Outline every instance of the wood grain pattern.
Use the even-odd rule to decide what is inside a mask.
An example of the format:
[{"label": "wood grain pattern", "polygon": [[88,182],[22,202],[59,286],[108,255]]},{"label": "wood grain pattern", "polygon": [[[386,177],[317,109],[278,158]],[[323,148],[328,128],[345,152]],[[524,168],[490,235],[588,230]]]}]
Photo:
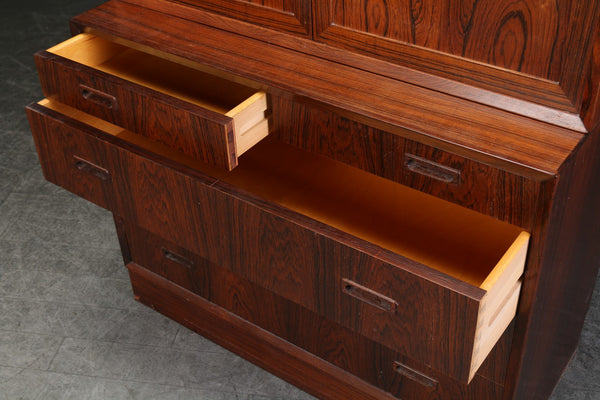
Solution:
[{"label": "wood grain pattern", "polygon": [[227,311],[136,265],[132,263],[128,265],[136,299],[208,338],[294,384],[310,393],[326,398],[334,399],[395,400],[392,396],[366,383],[343,370],[321,360],[276,336],[271,334]]},{"label": "wood grain pattern", "polygon": [[[180,0],[180,2],[199,8],[220,14],[243,21],[258,24],[297,35],[308,37],[312,36],[310,0],[203,0]],[[152,2],[136,0],[128,0],[132,3],[147,6]]]},{"label": "wood grain pattern", "polygon": [[[221,114],[160,93],[156,91],[50,53],[42,51],[36,54],[36,60],[44,94],[61,102],[158,141],[193,157],[229,170],[237,166],[237,157],[233,135],[232,119]],[[82,94],[80,84],[113,97],[119,106],[111,107],[88,100]]]},{"label": "wood grain pattern", "polygon": [[[133,238],[134,257],[140,262],[148,262],[149,268],[164,277],[184,288],[193,292],[230,312],[327,361],[400,398],[429,398],[434,395],[465,399],[477,399],[484,395],[499,399],[502,392],[501,387],[482,377],[476,377],[470,385],[463,385],[384,347],[375,343],[308,310],[207,261],[188,253],[194,261],[192,269],[159,260],[160,255],[156,248],[169,247],[183,253],[187,251],[175,245],[134,227],[129,227]],[[399,360],[432,376],[439,381],[439,387],[433,390],[411,379],[399,377],[393,368],[394,362]],[[147,243],[156,256],[145,256]],[[182,273],[186,276],[182,279],[177,279],[177,275]],[[336,399],[340,397],[329,395],[327,399]],[[258,314],[255,310],[263,310]],[[507,342],[505,337],[501,342]]]},{"label": "wood grain pattern", "polygon": [[[278,139],[311,152],[326,156],[388,179],[395,181],[419,190],[521,227],[530,231],[533,224],[532,218],[537,196],[538,183],[469,159],[353,121],[340,115],[311,103],[279,97],[274,97],[273,102],[275,135]],[[406,155],[415,155],[460,172],[460,183],[447,183],[410,170],[406,164]]]},{"label": "wood grain pattern", "polygon": [[554,174],[582,137],[580,134],[527,119],[491,108],[468,102],[457,102],[456,98],[318,58],[227,32],[214,29],[180,18],[170,17],[168,25],[162,24],[162,35],[157,35],[150,20],[159,24],[164,14],[129,4],[111,1],[74,19],[72,24],[82,30],[89,28],[162,51],[170,53],[233,73],[269,86],[272,94],[293,94],[307,97],[334,108],[337,112],[401,136],[407,136],[444,149],[451,148],[460,155],[483,159],[489,164],[539,178],[546,173]]},{"label": "wood grain pattern", "polygon": [[[548,106],[583,115],[582,102],[592,58],[591,39],[595,38],[594,22],[598,20],[599,9],[596,2],[528,0],[514,1],[476,0],[463,1],[449,0],[402,1],[394,0],[367,0],[355,1],[330,0],[315,3],[315,37],[322,41],[437,75],[522,98]],[[586,121],[589,130],[594,124]]]},{"label": "wood grain pattern", "polygon": [[[418,70],[365,55],[355,51],[348,51],[339,46],[330,45],[282,32],[275,34],[273,30],[256,24],[249,24],[181,3],[176,3],[169,0],[127,0],[132,3],[156,10],[169,17],[173,16],[192,20],[224,30],[251,37],[273,44],[292,49],[402,81],[465,99],[536,119],[567,128],[583,132],[589,131],[588,126],[598,119],[592,116],[598,114],[588,111],[589,103],[598,96],[585,96],[581,114],[563,111],[545,105],[557,100],[548,94],[540,94],[523,87],[522,81],[516,86],[508,88],[506,79],[496,83],[500,91],[493,91],[480,85],[476,86]],[[590,75],[582,77],[588,87],[592,86],[596,87],[599,80]],[[546,88],[551,92],[555,91],[552,84]],[[588,89],[585,93],[597,93]],[[562,92],[557,92],[556,96],[563,96]],[[589,119],[584,124],[583,118]],[[81,29],[75,28],[77,32]]]},{"label": "wood grain pattern", "polygon": [[[597,205],[600,200],[600,160],[598,156],[600,149],[600,132],[597,128],[570,161],[565,164],[557,181],[545,190],[555,194],[545,207],[546,217],[538,221],[539,229],[536,242],[532,246],[532,260],[526,273],[521,303],[522,322],[517,325],[518,339],[513,346],[512,371],[520,367],[521,375],[510,374],[510,379],[516,382],[515,398],[544,399],[550,396],[552,389],[575,351],[599,270],[600,247],[596,244],[600,243],[600,211]],[[545,369],[535,368],[540,365],[546,365]]]},{"label": "wood grain pattern", "polygon": [[[60,116],[36,104],[32,104],[27,107],[27,114],[44,176],[48,180],[106,209],[116,209],[113,200],[113,169],[109,162],[109,149],[106,144],[90,136],[81,134],[80,129],[86,129],[86,125],[80,124],[75,126],[60,119]],[[76,167],[78,159],[84,160],[105,170],[108,175],[104,178],[99,176],[92,171]]]},{"label": "wood grain pattern", "polygon": [[[187,176],[131,154],[126,154],[119,168],[124,174],[122,180],[127,186],[118,190],[121,203],[131,206],[125,218],[156,234],[164,235],[201,256],[264,288],[342,324],[436,369],[465,382],[469,379],[470,363],[453,364],[450,360],[470,360],[479,305],[483,292],[448,278],[442,278],[444,283],[435,282],[433,271],[401,256],[387,252],[397,260],[391,265],[373,257],[369,244],[310,219],[259,199],[223,182],[217,182],[209,186],[197,184]],[[391,319],[373,314],[353,305],[339,309],[342,277],[353,277],[351,266],[382,272],[385,281],[390,281],[389,270],[401,285],[384,294],[412,293],[411,298],[397,298],[402,313]],[[409,270],[422,270],[423,277],[412,274]],[[382,323],[388,324],[386,329],[373,330]],[[378,259],[387,251],[377,250]],[[364,319],[356,319],[357,312]],[[432,326],[431,320],[440,322]],[[334,233],[336,240],[330,238]]]}]

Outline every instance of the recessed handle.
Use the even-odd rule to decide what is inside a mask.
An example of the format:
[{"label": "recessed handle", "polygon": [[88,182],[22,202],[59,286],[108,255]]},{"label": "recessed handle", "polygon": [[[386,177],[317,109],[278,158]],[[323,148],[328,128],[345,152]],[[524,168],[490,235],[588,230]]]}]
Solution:
[{"label": "recessed handle", "polygon": [[74,164],[76,169],[85,173],[93,176],[103,181],[108,181],[110,178],[110,174],[108,170],[91,162],[80,157],[74,155]]},{"label": "recessed handle", "polygon": [[342,279],[343,288],[343,292],[361,301],[388,312],[395,312],[398,305],[396,301],[384,295],[350,280],[346,279]]},{"label": "recessed handle", "polygon": [[460,184],[461,178],[461,171],[446,166],[412,154],[406,153],[404,163],[406,168],[410,171],[445,183],[457,185]]},{"label": "recessed handle", "polygon": [[193,265],[193,261],[183,256],[169,250],[165,248],[162,248],[162,253],[164,258],[172,262],[179,264],[188,268],[192,267]]},{"label": "recessed handle", "polygon": [[81,96],[86,100],[92,102],[105,108],[113,110],[117,108],[117,99],[113,96],[104,92],[92,88],[82,84],[80,84],[79,87]]},{"label": "recessed handle", "polygon": [[428,388],[433,388],[437,387],[438,383],[435,379],[429,377],[420,372],[413,369],[397,361],[395,361],[393,366],[395,371],[401,375],[414,381]]}]

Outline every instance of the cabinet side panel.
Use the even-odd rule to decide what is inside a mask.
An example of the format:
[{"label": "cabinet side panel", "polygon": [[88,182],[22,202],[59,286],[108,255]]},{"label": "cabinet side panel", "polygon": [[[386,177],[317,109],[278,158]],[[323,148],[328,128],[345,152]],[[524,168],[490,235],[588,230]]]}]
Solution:
[{"label": "cabinet side panel", "polygon": [[[551,393],[577,346],[580,334],[595,284],[600,262],[600,194],[600,131],[596,130],[562,170],[556,186],[548,220],[539,221],[539,233],[532,244],[529,257],[530,261],[526,271],[510,371],[517,371],[520,364],[519,376],[510,375],[508,384],[516,382],[515,399],[546,399]],[[549,184],[547,198],[553,195]]]}]

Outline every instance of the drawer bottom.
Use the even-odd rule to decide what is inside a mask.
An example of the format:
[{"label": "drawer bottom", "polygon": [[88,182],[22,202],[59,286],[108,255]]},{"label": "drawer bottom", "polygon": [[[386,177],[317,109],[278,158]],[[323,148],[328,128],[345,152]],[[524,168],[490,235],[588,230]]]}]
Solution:
[{"label": "drawer bottom", "polygon": [[141,261],[134,255],[134,261],[152,264],[149,269],[132,262],[128,266],[136,299],[301,388],[321,398],[330,399],[392,399],[391,394],[402,399],[460,398],[465,399],[501,399],[503,387],[477,375],[470,384],[466,385],[429,370],[376,343],[371,341],[308,310],[182,249],[174,253],[167,253],[157,257],[150,254]]}]

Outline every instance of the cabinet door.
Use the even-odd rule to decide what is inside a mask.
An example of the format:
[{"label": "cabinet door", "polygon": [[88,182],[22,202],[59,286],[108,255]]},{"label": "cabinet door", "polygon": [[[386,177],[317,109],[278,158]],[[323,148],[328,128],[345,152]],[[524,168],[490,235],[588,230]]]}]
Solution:
[{"label": "cabinet door", "polygon": [[599,12],[597,1],[542,0],[325,0],[313,3],[316,40],[355,51],[418,70],[571,112],[581,106],[585,86],[582,74],[592,57],[590,41]]},{"label": "cabinet door", "polygon": [[310,0],[181,0],[181,2],[241,20],[258,24],[268,27],[293,33],[300,34],[305,36],[310,35]]}]

